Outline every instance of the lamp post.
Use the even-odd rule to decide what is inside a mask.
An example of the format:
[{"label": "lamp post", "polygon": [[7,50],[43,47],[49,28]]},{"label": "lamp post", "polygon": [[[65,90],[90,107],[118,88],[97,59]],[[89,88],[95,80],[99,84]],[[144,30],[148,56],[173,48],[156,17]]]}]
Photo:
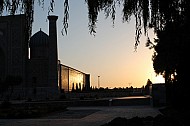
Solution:
[{"label": "lamp post", "polygon": [[98,76],[98,88],[100,88],[100,78],[99,80],[100,76]]}]

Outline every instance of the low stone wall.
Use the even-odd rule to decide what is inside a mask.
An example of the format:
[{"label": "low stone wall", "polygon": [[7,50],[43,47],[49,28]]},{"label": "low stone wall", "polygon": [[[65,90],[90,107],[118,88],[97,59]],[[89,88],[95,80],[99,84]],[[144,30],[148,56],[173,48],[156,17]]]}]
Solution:
[{"label": "low stone wall", "polygon": [[116,99],[112,100],[112,103],[109,103],[113,106],[126,106],[141,105],[150,105],[150,98],[136,98],[132,99]]},{"label": "low stone wall", "polygon": [[14,88],[14,90],[9,89],[9,90],[0,95],[1,99],[2,100],[7,99],[7,98],[11,100],[30,100],[28,99],[35,100],[54,100],[59,99],[60,94],[57,88],[49,87],[41,87],[31,88],[27,87],[29,88]]},{"label": "low stone wall", "polygon": [[59,111],[61,108],[63,109],[67,108],[69,104],[68,104],[65,102],[54,101],[50,101],[38,102],[40,101],[36,102],[35,101],[33,102],[26,102],[14,103],[13,101],[12,105],[16,106],[14,107],[20,107],[31,108],[40,107],[38,108],[43,108],[56,109],[56,107]]},{"label": "low stone wall", "polygon": [[139,92],[140,93],[132,93],[124,91],[122,92],[115,91],[115,92],[113,91],[111,92],[93,92],[79,93],[81,92],[77,93],[67,93],[65,94],[67,98],[100,98],[115,97],[124,97],[136,95],[134,96],[138,95],[137,96],[143,95],[143,94]]},{"label": "low stone wall", "polygon": [[14,105],[20,107],[18,106],[34,107],[36,106],[41,107],[46,106],[54,108],[66,107],[73,106],[73,107],[78,106],[127,106],[146,105],[150,105],[150,98],[136,98],[132,99],[111,99],[113,100],[107,99],[100,99],[84,100],[77,100],[61,101],[46,101],[38,102],[40,101],[35,102],[35,101],[30,102],[26,102],[14,104]]},{"label": "low stone wall", "polygon": [[133,106],[140,105],[150,105],[150,98],[139,98],[137,99],[115,99],[111,100],[107,99],[93,100],[83,100],[73,101],[69,102],[68,106],[130,106],[135,105]]}]

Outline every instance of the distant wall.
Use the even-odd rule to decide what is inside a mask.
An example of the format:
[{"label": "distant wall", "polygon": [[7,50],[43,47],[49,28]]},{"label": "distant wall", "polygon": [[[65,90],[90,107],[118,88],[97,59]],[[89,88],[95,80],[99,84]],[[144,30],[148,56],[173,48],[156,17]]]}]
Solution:
[{"label": "distant wall", "polygon": [[124,91],[122,92],[114,91],[116,92],[112,91],[111,92],[107,91],[109,92],[93,92],[79,93],[66,93],[66,97],[69,98],[83,98],[81,97],[86,98],[100,98],[115,97],[120,97],[133,96],[131,95],[135,96],[138,96],[143,95],[141,92],[137,93],[136,91],[135,94],[128,92]]}]

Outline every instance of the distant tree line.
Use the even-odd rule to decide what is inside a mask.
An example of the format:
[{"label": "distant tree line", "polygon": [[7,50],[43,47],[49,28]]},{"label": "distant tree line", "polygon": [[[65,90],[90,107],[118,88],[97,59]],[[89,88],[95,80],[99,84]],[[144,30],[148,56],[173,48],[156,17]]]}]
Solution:
[{"label": "distant tree line", "polygon": [[111,92],[109,93],[114,92],[126,92],[130,94],[133,94],[135,92],[141,92],[143,96],[144,95],[149,95],[150,93],[150,87],[152,83],[150,80],[151,79],[148,79],[146,85],[141,87],[142,88],[135,88],[132,86],[123,88],[121,87],[110,88],[106,87],[106,88],[101,87],[99,88],[93,86],[89,87],[91,88],[87,90],[85,86],[83,85],[82,87],[80,83],[75,85],[74,84],[73,82],[72,87],[71,93],[84,93],[89,92],[87,93],[94,92]]}]

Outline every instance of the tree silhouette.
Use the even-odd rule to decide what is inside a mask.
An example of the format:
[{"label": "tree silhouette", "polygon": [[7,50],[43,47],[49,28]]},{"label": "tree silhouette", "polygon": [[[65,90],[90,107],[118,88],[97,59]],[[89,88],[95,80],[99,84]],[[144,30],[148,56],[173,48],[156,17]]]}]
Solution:
[{"label": "tree silhouette", "polygon": [[152,83],[150,79],[148,79],[146,84],[145,87],[145,94],[148,95],[150,94],[150,86]]},{"label": "tree silhouette", "polygon": [[72,92],[74,92],[75,91],[74,84],[73,82],[72,84]]},{"label": "tree silhouette", "polygon": [[168,22],[163,30],[158,30],[157,35],[158,39],[155,39],[154,42],[148,41],[146,46],[150,48],[150,49],[154,48],[155,52],[153,56],[153,65],[154,69],[157,74],[161,74],[165,77],[165,81],[167,90],[167,97],[170,102],[172,98],[173,99],[174,96],[176,100],[172,100],[173,104],[179,105],[179,104],[183,105],[185,104],[185,100],[189,97],[188,89],[189,85],[187,84],[188,80],[187,68],[188,70],[189,68],[189,63],[187,59],[188,55],[189,57],[189,52],[188,52],[190,36],[188,35],[188,31],[190,27],[189,20],[189,16],[188,16],[182,21],[181,19],[172,22]]},{"label": "tree silhouette", "polygon": [[[142,28],[144,28],[145,34],[147,37],[148,42],[147,45],[148,46],[155,49],[155,52],[153,56],[153,62],[154,69],[156,73],[164,75],[167,84],[175,82],[177,88],[173,92],[177,93],[178,98],[175,99],[182,105],[185,105],[185,101],[189,98],[188,88],[189,86],[187,82],[189,81],[188,78],[187,69],[189,68],[189,64],[187,60],[188,55],[189,41],[190,40],[188,31],[190,28],[189,24],[190,20],[190,2],[187,0],[125,0],[121,1],[117,0],[97,0],[93,1],[89,0],[87,2],[89,11],[89,15],[90,27],[91,31],[94,32],[96,27],[97,20],[99,12],[103,10],[106,14],[106,16],[111,16],[114,22],[115,16],[116,4],[123,5],[123,21],[130,21],[130,17],[134,14],[136,21],[136,40],[135,47],[140,43],[139,39],[142,33]],[[147,33],[148,28],[153,28],[158,38],[159,39],[155,39],[155,43],[150,46],[151,42]]]}]

